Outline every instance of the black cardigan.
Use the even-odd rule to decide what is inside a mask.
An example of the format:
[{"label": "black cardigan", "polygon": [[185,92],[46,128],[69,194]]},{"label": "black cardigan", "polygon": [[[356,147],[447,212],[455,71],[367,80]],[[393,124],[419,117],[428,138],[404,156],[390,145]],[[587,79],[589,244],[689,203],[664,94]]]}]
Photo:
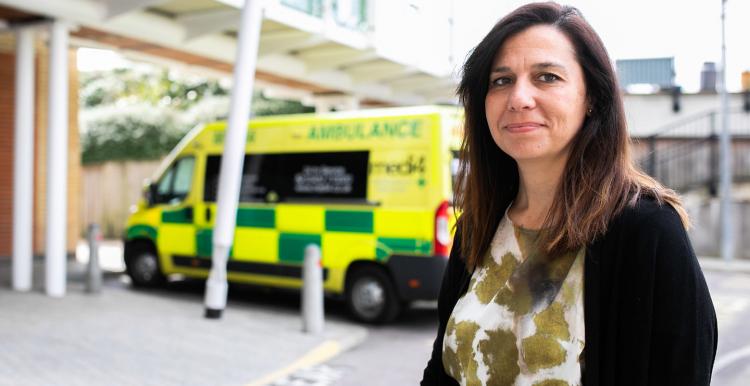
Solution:
[{"label": "black cardigan", "polygon": [[[717,345],[717,326],[715,312],[705,280],[679,216],[671,206],[658,204],[650,199],[642,199],[633,207],[627,208],[611,222],[606,233],[586,247],[584,278],[585,343],[582,382],[585,386],[602,385],[659,385],[709,385]],[[442,364],[442,346],[446,325],[456,302],[467,289],[471,277],[461,257],[459,232],[457,232],[443,280],[438,302],[439,326],[431,357],[424,372],[421,385],[457,385],[445,372]]]}]

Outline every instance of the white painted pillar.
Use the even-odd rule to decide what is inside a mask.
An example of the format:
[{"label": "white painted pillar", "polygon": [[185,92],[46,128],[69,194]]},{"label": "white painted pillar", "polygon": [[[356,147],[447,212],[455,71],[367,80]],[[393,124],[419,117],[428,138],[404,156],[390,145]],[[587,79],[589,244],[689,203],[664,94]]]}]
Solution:
[{"label": "white painted pillar", "polygon": [[66,286],[66,238],[67,204],[68,123],[68,27],[63,22],[54,21],[50,26],[49,54],[50,60],[47,150],[46,240],[46,292],[49,296],[60,297],[65,296]]},{"label": "white painted pillar", "polygon": [[33,255],[32,237],[33,199],[34,112],[34,77],[35,73],[34,58],[34,29],[27,27],[16,30],[16,44],[14,142],[14,164],[13,233],[12,288],[17,291],[29,291],[32,287]]},{"label": "white painted pillar", "polygon": [[217,198],[217,214],[213,237],[212,266],[206,285],[205,300],[205,317],[210,318],[219,318],[226,305],[227,291],[226,265],[233,241],[236,223],[236,217],[246,144],[247,131],[256,66],[262,16],[261,0],[246,0],[243,7],[237,45],[237,52],[233,75],[233,85],[231,95],[230,113],[224,141],[224,148],[220,170]]}]

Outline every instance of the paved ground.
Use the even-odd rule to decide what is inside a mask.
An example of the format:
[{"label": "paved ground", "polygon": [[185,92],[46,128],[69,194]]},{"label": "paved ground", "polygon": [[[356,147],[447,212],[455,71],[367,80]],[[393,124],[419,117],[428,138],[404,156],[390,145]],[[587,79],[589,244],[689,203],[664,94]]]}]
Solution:
[{"label": "paved ground", "polygon": [[[86,294],[82,283],[83,266],[77,263],[70,264],[68,292],[64,298],[51,298],[43,294],[38,284],[33,292],[21,293],[9,291],[10,268],[6,261],[0,268],[0,385],[259,385],[282,381],[285,375],[297,369],[320,363],[361,342],[366,337],[366,329],[353,324],[327,320],[325,334],[312,336],[301,332],[301,321],[297,309],[288,307],[258,307],[231,297],[221,321],[203,319],[202,282],[177,282],[160,290],[134,291],[120,274],[106,276],[103,291],[98,295]],[[43,271],[39,266],[35,278],[43,279]]]},{"label": "paved ground", "polygon": [[[371,386],[412,385],[417,384],[429,355],[437,326],[435,308],[426,304],[421,308],[412,310],[391,325],[368,328],[368,338],[355,348],[321,365],[293,374],[293,378],[306,380],[305,385],[328,386],[340,386],[363,385]],[[717,312],[719,327],[719,343],[712,385],[723,386],[748,386],[750,377],[750,331],[747,327],[747,322],[750,318],[750,264],[745,261],[737,261],[731,264],[722,263],[719,259],[701,259]]]},{"label": "paved ground", "polygon": [[436,304],[426,303],[417,308],[409,310],[392,324],[368,328],[368,337],[362,344],[329,361],[324,365],[335,371],[340,371],[340,380],[332,385],[340,386],[361,385],[374,386],[417,385],[421,379],[424,368],[430,355],[437,328],[437,315]]},{"label": "paved ground", "polygon": [[706,271],[706,277],[709,285],[716,310],[719,327],[719,340],[718,349],[713,376],[713,385],[726,386],[747,386],[750,382],[750,331],[747,327],[750,319],[750,273],[725,270]]},{"label": "paved ground", "polygon": [[[436,328],[434,303],[412,310],[390,326],[364,328],[348,321],[344,305],[326,301],[327,333],[314,338],[300,332],[298,294],[263,291],[254,288],[232,287],[227,311],[220,322],[202,318],[203,282],[199,281],[174,282],[159,290],[133,291],[122,274],[107,274],[101,295],[85,295],[82,284],[83,266],[89,251],[81,244],[77,263],[71,269],[68,293],[64,299],[47,298],[39,289],[23,294],[8,291],[9,267],[0,265],[0,385],[204,385],[269,385],[273,386],[396,385],[416,384],[424,366]],[[750,378],[750,330],[745,327],[750,316],[750,263],[725,264],[718,260],[702,260],[719,318],[720,339],[713,384],[724,386],[745,386]],[[118,242],[103,243],[100,250],[102,267],[114,271],[123,269]],[[35,277],[44,278],[40,271]]]}]

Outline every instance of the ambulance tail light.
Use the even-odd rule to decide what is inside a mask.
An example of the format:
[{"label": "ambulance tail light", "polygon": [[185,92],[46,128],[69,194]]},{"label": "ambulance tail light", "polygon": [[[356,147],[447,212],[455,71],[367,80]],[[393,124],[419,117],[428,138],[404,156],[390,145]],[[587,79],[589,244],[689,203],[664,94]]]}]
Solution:
[{"label": "ambulance tail light", "polygon": [[447,201],[443,201],[438,207],[436,211],[435,220],[434,249],[434,254],[437,256],[441,256],[446,258],[449,256],[451,244],[451,237],[449,229],[449,205]]}]

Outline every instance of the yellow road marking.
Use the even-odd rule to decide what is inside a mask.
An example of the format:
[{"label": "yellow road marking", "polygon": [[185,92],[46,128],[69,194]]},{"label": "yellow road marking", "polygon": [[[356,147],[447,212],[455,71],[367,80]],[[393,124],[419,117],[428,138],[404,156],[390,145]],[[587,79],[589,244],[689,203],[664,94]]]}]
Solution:
[{"label": "yellow road marking", "polygon": [[323,343],[309,352],[305,355],[288,366],[273,372],[265,376],[246,385],[247,386],[263,386],[271,383],[300,369],[310,367],[319,364],[328,360],[339,354],[341,351],[340,343],[330,340]]}]

